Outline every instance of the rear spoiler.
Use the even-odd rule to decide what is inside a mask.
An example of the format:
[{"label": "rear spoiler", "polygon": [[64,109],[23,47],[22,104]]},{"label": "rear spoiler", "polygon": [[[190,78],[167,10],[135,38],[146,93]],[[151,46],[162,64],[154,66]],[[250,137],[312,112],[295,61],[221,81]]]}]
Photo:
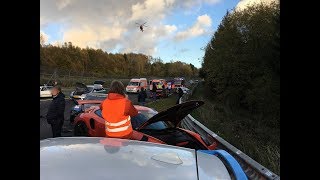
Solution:
[{"label": "rear spoiler", "polygon": [[240,165],[236,160],[235,158],[234,158],[228,153],[224,150],[197,150],[200,152],[206,153],[212,155],[219,155],[227,164],[229,168],[230,168],[236,179],[237,180],[247,180],[247,177],[245,173],[242,169]]}]

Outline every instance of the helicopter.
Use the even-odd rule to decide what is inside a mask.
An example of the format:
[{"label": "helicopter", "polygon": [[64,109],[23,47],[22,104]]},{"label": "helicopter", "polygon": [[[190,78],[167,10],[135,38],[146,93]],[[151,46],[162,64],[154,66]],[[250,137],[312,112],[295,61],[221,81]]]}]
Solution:
[{"label": "helicopter", "polygon": [[145,30],[142,28],[147,27],[149,26],[144,25],[148,22],[144,22],[143,24],[140,24],[136,22],[136,23],[138,26],[136,27],[139,27],[141,32],[142,32]]}]

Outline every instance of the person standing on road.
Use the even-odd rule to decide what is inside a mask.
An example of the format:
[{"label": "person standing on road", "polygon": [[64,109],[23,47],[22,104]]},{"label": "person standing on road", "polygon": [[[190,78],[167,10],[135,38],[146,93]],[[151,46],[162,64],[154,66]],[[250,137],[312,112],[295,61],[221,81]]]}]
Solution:
[{"label": "person standing on road", "polygon": [[112,81],[108,96],[102,103],[100,107],[102,111],[102,116],[105,121],[105,131],[107,137],[116,138],[130,139],[132,135],[133,131],[131,121],[131,117],[138,115],[137,109],[133,106],[132,102],[128,99],[125,93],[125,88],[123,84],[119,81]]},{"label": "person standing on road", "polygon": [[182,89],[179,87],[178,90],[178,98],[176,104],[179,104],[179,101],[180,99],[183,95],[184,94]]},{"label": "person standing on road", "polygon": [[171,92],[171,82],[168,82],[167,84],[167,88],[170,95]]},{"label": "person standing on road", "polygon": [[138,101],[141,106],[144,106],[145,104],[145,102],[147,95],[145,90],[142,86],[141,89],[138,95]]},{"label": "person standing on road", "polygon": [[156,95],[157,87],[155,83],[156,82],[153,82],[152,87],[152,93],[153,99],[155,102],[157,98]]},{"label": "person standing on road", "polygon": [[59,85],[55,85],[51,90],[51,94],[53,95],[53,99],[49,107],[46,117],[48,124],[50,124],[52,129],[52,133],[53,137],[61,137],[62,126],[63,126],[64,121],[65,101],[65,95],[62,93],[61,88]]}]

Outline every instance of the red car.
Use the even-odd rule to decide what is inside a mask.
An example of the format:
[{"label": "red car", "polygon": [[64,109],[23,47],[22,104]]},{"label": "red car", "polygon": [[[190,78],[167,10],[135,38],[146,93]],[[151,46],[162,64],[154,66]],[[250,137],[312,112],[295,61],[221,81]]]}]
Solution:
[{"label": "red car", "polygon": [[[204,101],[189,101],[172,107],[159,113],[151,108],[135,105],[135,108],[140,112],[136,117],[131,117],[131,121],[134,131],[131,139],[156,143],[166,144],[178,146],[195,149],[203,149],[212,150],[216,148],[217,142],[213,138],[204,140],[200,135],[194,132],[178,127],[181,121],[193,110],[204,104]],[[77,116],[74,122],[74,130],[75,136],[105,137],[105,121],[102,117],[99,105],[97,106],[93,106]],[[88,105],[92,103],[87,100]]]}]

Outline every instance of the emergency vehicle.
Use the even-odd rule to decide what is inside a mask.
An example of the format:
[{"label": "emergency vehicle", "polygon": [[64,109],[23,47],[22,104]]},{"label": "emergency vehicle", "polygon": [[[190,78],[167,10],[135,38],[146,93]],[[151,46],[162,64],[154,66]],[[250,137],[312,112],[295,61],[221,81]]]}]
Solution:
[{"label": "emergency vehicle", "polygon": [[142,87],[145,89],[149,88],[148,87],[148,83],[146,78],[133,78],[133,80],[132,78],[126,87],[126,92],[129,93],[139,93]]}]

